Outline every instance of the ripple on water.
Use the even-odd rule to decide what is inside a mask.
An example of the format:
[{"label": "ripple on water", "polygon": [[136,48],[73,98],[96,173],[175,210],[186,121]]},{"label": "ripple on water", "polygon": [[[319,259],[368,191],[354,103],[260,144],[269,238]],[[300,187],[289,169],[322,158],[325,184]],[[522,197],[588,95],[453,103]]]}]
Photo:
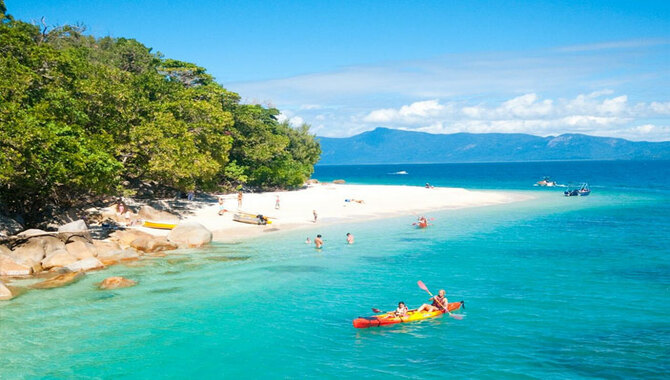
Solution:
[{"label": "ripple on water", "polygon": [[320,266],[306,265],[280,265],[276,266],[273,266],[262,268],[270,272],[289,273],[315,273],[322,272],[326,270],[326,268]]}]

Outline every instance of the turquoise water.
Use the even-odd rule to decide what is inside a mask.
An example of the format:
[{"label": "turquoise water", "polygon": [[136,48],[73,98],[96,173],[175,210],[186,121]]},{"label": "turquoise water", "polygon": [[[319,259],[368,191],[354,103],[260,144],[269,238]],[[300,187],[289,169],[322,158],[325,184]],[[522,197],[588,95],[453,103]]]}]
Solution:
[{"label": "turquoise water", "polygon": [[[315,178],[344,178],[356,183],[391,183],[408,182],[521,191],[534,196],[533,200],[509,205],[437,212],[433,227],[422,231],[411,228],[412,216],[355,224],[326,226],[313,230],[276,234],[240,244],[218,244],[204,251],[192,251],[95,273],[67,288],[30,292],[12,301],[0,304],[0,378],[342,378],[418,378],[454,376],[465,378],[666,378],[670,368],[670,248],[670,164],[660,163],[554,163],[535,168],[533,164],[434,165],[412,167],[406,177],[378,173],[385,167],[318,167]],[[420,278],[434,291],[445,287],[450,301],[466,300],[465,319],[438,318],[415,323],[361,330],[352,328],[352,318],[371,314],[370,308],[392,309],[401,300],[414,307],[426,301],[427,295],[416,286]],[[585,198],[563,198],[560,189],[539,189],[528,186],[545,174],[559,180],[590,181],[594,192]],[[137,287],[108,292],[95,291],[95,283],[110,275],[123,275],[141,282]],[[326,246],[320,253],[302,243],[306,235],[324,234]],[[356,235],[354,246],[344,244],[346,231]]]}]

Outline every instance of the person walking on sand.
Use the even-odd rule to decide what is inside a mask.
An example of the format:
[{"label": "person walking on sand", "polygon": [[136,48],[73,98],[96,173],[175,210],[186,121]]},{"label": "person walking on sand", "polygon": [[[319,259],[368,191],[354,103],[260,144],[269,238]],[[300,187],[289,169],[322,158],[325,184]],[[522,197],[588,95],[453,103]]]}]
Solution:
[{"label": "person walking on sand", "polygon": [[279,195],[276,196],[275,205],[275,209],[278,210],[280,209],[280,199]]},{"label": "person walking on sand", "polygon": [[353,244],[354,242],[354,237],[351,233],[347,233],[346,236],[348,245],[349,244]]},{"label": "person walking on sand", "polygon": [[240,209],[242,207],[243,195],[242,191],[239,191],[237,196],[238,204],[238,209]]},{"label": "person walking on sand", "polygon": [[318,215],[316,211],[317,210],[313,210],[313,222],[316,223],[317,221]]},{"label": "person walking on sand", "polygon": [[314,240],[315,245],[317,249],[321,249],[323,245],[322,235],[319,234]]}]

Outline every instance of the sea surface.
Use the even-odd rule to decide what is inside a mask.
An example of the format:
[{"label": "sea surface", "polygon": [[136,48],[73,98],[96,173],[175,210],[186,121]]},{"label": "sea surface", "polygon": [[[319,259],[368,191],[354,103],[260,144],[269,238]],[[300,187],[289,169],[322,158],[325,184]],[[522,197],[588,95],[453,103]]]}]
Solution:
[{"label": "sea surface", "polygon": [[[670,368],[670,162],[555,162],[543,163],[346,166],[318,166],[313,177],[322,180],[345,179],[348,183],[422,185],[517,191],[532,195],[534,199],[508,205],[433,212],[433,226],[422,231],[413,227],[414,215],[362,223],[318,226],[314,229],[279,233],[236,244],[217,244],[205,250],[184,251],[164,258],[146,260],[92,274],[68,288],[29,292],[0,306],[0,379],[42,378],[233,378],[459,378],[520,379],[668,378]],[[353,329],[352,319],[371,314],[371,308],[393,310],[400,300],[415,308],[429,298],[416,284],[421,279],[433,292],[445,288],[450,301],[466,301],[462,321],[446,317],[372,329]],[[545,174],[562,184],[588,182],[593,192],[589,197],[562,197],[563,188],[540,188],[531,186]],[[112,291],[97,291],[94,284],[111,275],[122,275],[140,281],[137,287]],[[305,237],[324,234],[325,248],[320,251],[304,244]],[[346,246],[345,233],[354,233],[357,242]]]}]

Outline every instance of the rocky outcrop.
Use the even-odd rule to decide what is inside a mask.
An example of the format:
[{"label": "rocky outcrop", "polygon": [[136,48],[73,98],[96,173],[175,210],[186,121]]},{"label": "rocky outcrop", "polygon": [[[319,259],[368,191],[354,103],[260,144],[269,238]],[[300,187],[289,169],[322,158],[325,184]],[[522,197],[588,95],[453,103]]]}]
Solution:
[{"label": "rocky outcrop", "polygon": [[18,262],[31,267],[35,265],[35,264],[39,264],[46,255],[44,248],[44,241],[39,238],[32,238],[25,243],[19,246],[14,248],[12,252],[12,256],[16,258]]},{"label": "rocky outcrop", "polygon": [[112,251],[108,251],[100,252],[97,257],[104,265],[111,265],[119,263],[119,262],[136,260],[140,258],[140,253],[132,248],[128,248],[122,250]]},{"label": "rocky outcrop", "polygon": [[104,264],[98,259],[94,257],[89,257],[75,262],[65,266],[64,268],[73,272],[93,270],[96,269],[100,269],[104,268]]},{"label": "rocky outcrop", "polygon": [[41,261],[41,265],[43,269],[48,270],[53,268],[57,268],[64,267],[73,263],[79,259],[64,249],[55,251],[48,255]]},{"label": "rocky outcrop", "polygon": [[168,241],[166,237],[156,237],[153,236],[149,237],[140,237],[132,241],[129,245],[139,251],[147,253],[158,252],[177,249],[178,247],[177,245]]},{"label": "rocky outcrop", "polygon": [[30,275],[33,271],[32,267],[19,262],[17,260],[15,257],[10,256],[0,253],[0,276],[23,276]]},{"label": "rocky outcrop", "polygon": [[104,255],[108,252],[115,252],[121,250],[121,248],[117,242],[106,240],[93,240],[92,243],[98,256]]},{"label": "rocky outcrop", "polygon": [[121,277],[109,277],[102,281],[99,285],[100,289],[108,290],[113,289],[124,288],[134,286],[138,283],[135,281]]},{"label": "rocky outcrop", "polygon": [[338,180],[334,180],[333,183],[334,184],[345,184],[345,180],[341,179],[336,179]]},{"label": "rocky outcrop", "polygon": [[1,281],[0,284],[0,301],[5,300],[9,300],[13,298],[14,296],[11,290],[5,286]]},{"label": "rocky outcrop", "polygon": [[65,286],[73,283],[80,280],[86,275],[82,272],[72,272],[68,273],[65,273],[44,281],[32,285],[31,288],[36,289],[48,289]]},{"label": "rocky outcrop", "polygon": [[13,235],[23,230],[23,226],[20,223],[13,219],[2,215],[0,215],[0,237]]},{"label": "rocky outcrop", "polygon": [[17,237],[22,238],[26,238],[48,234],[46,231],[38,229],[28,229],[16,235]]},{"label": "rocky outcrop", "polygon": [[80,219],[63,225],[58,227],[58,236],[66,242],[70,236],[82,236],[90,241],[90,235],[87,224],[82,220]]},{"label": "rocky outcrop", "polygon": [[186,222],[178,225],[168,233],[167,240],[181,247],[200,247],[211,242],[212,240],[212,232],[202,225],[196,222]]},{"label": "rocky outcrop", "polygon": [[84,259],[88,258],[95,257],[96,253],[95,245],[89,243],[85,243],[81,241],[75,241],[65,245],[65,249],[72,255],[78,259]]},{"label": "rocky outcrop", "polygon": [[167,222],[179,222],[180,219],[178,215],[165,211],[159,210],[147,205],[140,207],[138,214],[138,218],[145,220]]},{"label": "rocky outcrop", "polygon": [[116,242],[122,247],[129,247],[131,242],[141,237],[150,238],[154,236],[148,233],[136,230],[123,230],[121,231],[117,231],[111,234],[110,237],[111,240]]}]

